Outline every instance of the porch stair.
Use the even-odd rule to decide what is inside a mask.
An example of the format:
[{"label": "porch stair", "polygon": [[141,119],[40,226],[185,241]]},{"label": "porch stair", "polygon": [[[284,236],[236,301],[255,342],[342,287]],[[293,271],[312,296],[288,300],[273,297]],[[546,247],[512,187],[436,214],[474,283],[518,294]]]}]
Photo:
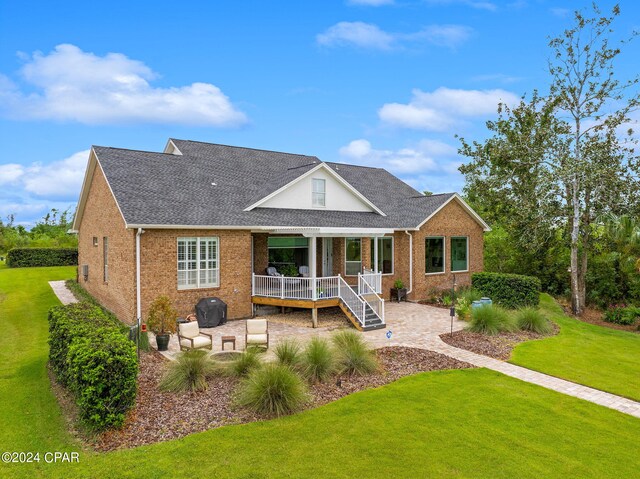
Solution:
[{"label": "porch stair", "polygon": [[339,301],[339,306],[345,315],[357,330],[362,331],[368,331],[385,328],[385,324],[371,308],[367,304],[366,309],[364,327],[343,301]]},{"label": "porch stair", "polygon": [[[342,277],[340,277],[340,285],[339,306],[343,312],[358,331],[368,331],[385,328],[384,313],[378,314],[373,308],[371,304],[364,294],[360,294],[360,286],[358,292],[354,291],[352,287],[346,283]],[[382,301],[374,291],[373,295],[380,301]]]}]

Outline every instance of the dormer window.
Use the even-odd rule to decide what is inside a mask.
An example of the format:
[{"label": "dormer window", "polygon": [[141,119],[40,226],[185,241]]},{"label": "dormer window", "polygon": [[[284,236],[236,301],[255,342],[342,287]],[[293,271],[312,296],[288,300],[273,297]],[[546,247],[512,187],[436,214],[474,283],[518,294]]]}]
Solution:
[{"label": "dormer window", "polygon": [[325,179],[312,178],[312,207],[326,207],[326,183]]}]

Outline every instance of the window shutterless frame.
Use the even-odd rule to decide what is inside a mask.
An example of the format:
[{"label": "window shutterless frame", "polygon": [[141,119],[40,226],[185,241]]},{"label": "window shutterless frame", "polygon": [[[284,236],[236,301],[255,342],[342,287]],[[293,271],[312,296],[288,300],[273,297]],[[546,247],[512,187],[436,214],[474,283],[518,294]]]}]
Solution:
[{"label": "window shutterless frame", "polygon": [[[451,257],[450,264],[451,268],[451,272],[465,272],[469,271],[469,240],[468,236],[452,236],[450,239]],[[460,251],[459,250],[460,246],[459,245],[461,240],[464,240],[465,244],[464,249],[464,269],[457,269],[461,267],[459,264],[454,267],[454,262],[461,262],[462,260],[458,259]],[[454,246],[454,242],[457,242],[456,246]]]},{"label": "window shutterless frame", "polygon": [[[357,276],[358,273],[362,272],[362,238],[345,238],[345,276]],[[350,242],[355,245],[350,246]]]},{"label": "window shutterless frame", "polygon": [[[444,274],[446,271],[446,242],[444,236],[430,236],[425,238],[425,275],[433,275]],[[429,251],[428,244],[430,240],[440,240],[442,249],[442,271],[428,271],[428,261],[429,259],[427,255]]]},{"label": "window shutterless frame", "polygon": [[108,281],[108,237],[103,237],[103,280],[106,284]]},{"label": "window shutterless frame", "polygon": [[326,179],[312,178],[312,207],[324,208],[326,205]]},{"label": "window shutterless frame", "polygon": [[177,290],[208,288],[219,287],[219,237],[182,237],[177,239]]}]

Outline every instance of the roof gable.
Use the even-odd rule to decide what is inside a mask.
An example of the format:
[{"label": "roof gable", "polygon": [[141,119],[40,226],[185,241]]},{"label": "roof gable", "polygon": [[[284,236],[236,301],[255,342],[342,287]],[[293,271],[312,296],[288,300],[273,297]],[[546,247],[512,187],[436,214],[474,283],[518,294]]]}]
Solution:
[{"label": "roof gable", "polygon": [[[244,211],[250,211],[257,207],[274,208],[299,209],[303,210],[320,209],[327,211],[345,211],[374,212],[386,216],[381,210],[336,172],[324,163],[320,163],[315,167],[305,172],[263,198],[247,207]],[[325,179],[326,203],[325,207],[315,209],[312,204],[312,179]]]}]

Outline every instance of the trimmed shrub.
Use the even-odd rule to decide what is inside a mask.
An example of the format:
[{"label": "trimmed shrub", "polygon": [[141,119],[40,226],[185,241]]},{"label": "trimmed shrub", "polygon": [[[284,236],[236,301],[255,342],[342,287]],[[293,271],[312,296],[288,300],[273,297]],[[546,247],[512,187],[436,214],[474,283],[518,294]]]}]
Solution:
[{"label": "trimmed shrub", "polygon": [[124,423],[128,410],[134,406],[137,389],[137,381],[138,365],[135,344],[127,339],[120,331],[110,328],[102,328],[89,334],[75,338],[69,349],[68,363],[73,383],[71,388],[75,394],[80,413],[80,417],[91,429],[100,430],[112,427],[121,427]]},{"label": "trimmed shrub", "polygon": [[267,364],[262,368],[253,370],[240,384],[236,396],[236,401],[240,406],[247,407],[259,414],[271,416],[280,416],[296,412],[303,407],[307,399],[307,391],[304,383],[300,376],[287,366],[276,364]]},{"label": "trimmed shrub", "polygon": [[105,327],[122,329],[122,323],[108,316],[99,308],[86,302],[80,302],[62,306],[58,306],[51,309],[48,316],[49,326],[49,360],[52,368],[59,382],[66,386],[70,386],[68,358],[68,352],[72,341],[78,336],[91,334],[91,331]]},{"label": "trimmed shrub", "polygon": [[71,248],[15,248],[8,251],[6,262],[7,266],[15,268],[22,267],[36,267],[59,266],[73,266],[78,264],[78,250]]},{"label": "trimmed shrub", "polygon": [[504,309],[496,305],[484,305],[480,307],[472,309],[471,319],[466,329],[472,332],[481,333],[491,335],[495,335],[501,332],[514,330],[515,326],[514,322]]},{"label": "trimmed shrub", "polygon": [[519,329],[533,332],[541,334],[548,334],[552,331],[551,325],[544,315],[538,310],[534,308],[529,307],[520,309],[516,316],[516,323]]},{"label": "trimmed shrub", "polygon": [[[71,279],[65,281],[65,284],[79,302],[85,302],[100,308],[106,316],[112,319],[113,323],[120,326],[123,331],[128,331],[128,327],[122,323],[120,321],[114,314],[103,306],[88,292],[75,280]],[[147,346],[148,344],[148,338],[147,340]]]},{"label": "trimmed shrub", "polygon": [[135,344],[129,340],[122,330],[120,323],[116,323],[99,308],[87,303],[75,303],[69,305],[53,307],[49,313],[50,350],[49,357],[51,366],[59,381],[73,392],[81,419],[90,429],[101,430],[111,427],[119,427],[123,424],[129,409],[134,405],[136,396],[138,365]]},{"label": "trimmed shrub", "polygon": [[529,306],[537,306],[539,302],[539,296],[541,289],[541,283],[539,279],[531,276],[501,273],[480,272],[472,274],[472,286],[484,296],[490,297],[494,302],[504,307],[512,309]]},{"label": "trimmed shrub", "polygon": [[328,379],[335,371],[336,364],[333,352],[325,339],[317,337],[313,337],[307,344],[303,352],[300,366],[303,376],[312,382],[322,382]]},{"label": "trimmed shrub", "polygon": [[262,364],[259,355],[260,353],[257,347],[249,347],[245,352],[240,354],[237,358],[229,362],[227,366],[227,373],[232,376],[237,377],[246,377],[252,370],[260,368]]},{"label": "trimmed shrub", "polygon": [[349,330],[346,330],[335,333],[332,337],[332,341],[334,345],[336,354],[336,369],[339,374],[354,375],[361,375],[373,373],[378,367],[378,363],[374,354],[369,348],[360,334]]},{"label": "trimmed shrub", "polygon": [[279,342],[275,348],[275,353],[278,364],[295,368],[300,363],[301,357],[301,347],[299,342],[292,338],[290,338]]},{"label": "trimmed shrub", "polygon": [[173,392],[194,391],[204,390],[208,387],[207,379],[217,374],[218,370],[216,365],[205,351],[197,350],[189,350],[178,354],[177,360],[170,363],[164,373],[159,385],[161,390]]}]

